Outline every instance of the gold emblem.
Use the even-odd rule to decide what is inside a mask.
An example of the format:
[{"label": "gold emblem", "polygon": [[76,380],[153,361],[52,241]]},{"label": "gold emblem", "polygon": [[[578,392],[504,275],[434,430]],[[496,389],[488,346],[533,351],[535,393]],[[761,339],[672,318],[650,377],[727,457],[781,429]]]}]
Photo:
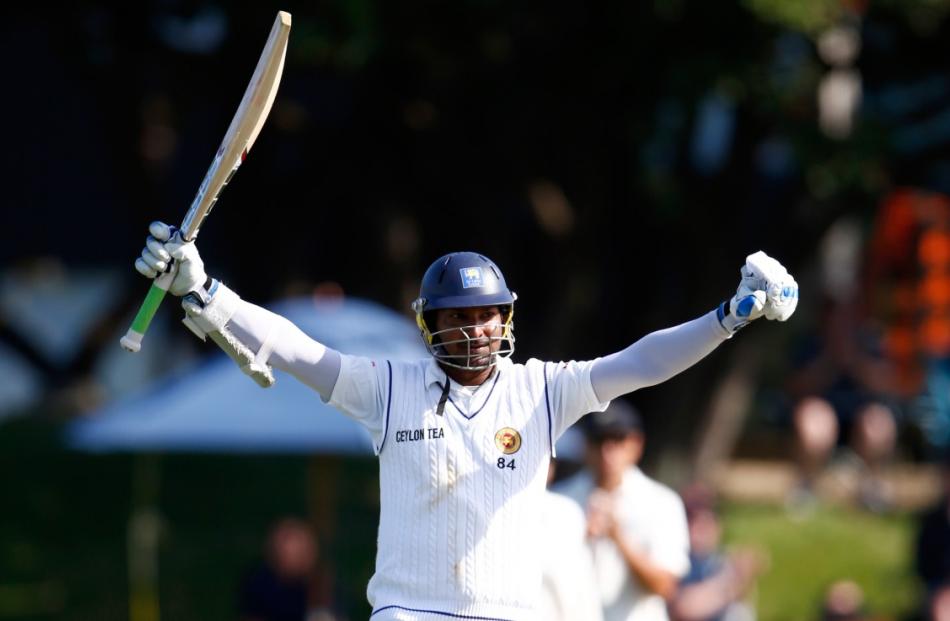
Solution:
[{"label": "gold emblem", "polygon": [[510,427],[506,427],[499,430],[495,435],[495,442],[497,447],[505,454],[513,454],[519,450],[522,442],[521,437],[518,431]]}]

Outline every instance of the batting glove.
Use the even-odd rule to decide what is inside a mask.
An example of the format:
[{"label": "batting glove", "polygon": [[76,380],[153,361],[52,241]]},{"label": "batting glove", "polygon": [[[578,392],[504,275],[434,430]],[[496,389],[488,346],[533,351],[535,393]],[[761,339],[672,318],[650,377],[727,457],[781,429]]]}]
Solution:
[{"label": "batting glove", "polygon": [[720,306],[717,313],[720,323],[727,332],[733,334],[750,322],[763,316],[770,320],[785,321],[793,314],[797,306],[799,295],[797,282],[779,262],[759,251],[747,257],[746,264],[739,270],[742,277],[735,296]]},{"label": "batting glove", "polygon": [[151,223],[149,227],[150,234],[141,255],[135,262],[136,269],[143,275],[152,279],[169,270],[175,270],[175,276],[168,291],[176,296],[183,296],[204,286],[208,279],[204,269],[204,264],[194,243],[182,241],[179,231],[174,227],[157,221]]}]

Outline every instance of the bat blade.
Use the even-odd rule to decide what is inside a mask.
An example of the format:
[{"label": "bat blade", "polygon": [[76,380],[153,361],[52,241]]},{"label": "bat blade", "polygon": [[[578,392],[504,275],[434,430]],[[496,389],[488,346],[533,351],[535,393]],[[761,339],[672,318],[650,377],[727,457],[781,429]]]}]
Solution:
[{"label": "bat blade", "polygon": [[[195,239],[203,222],[216,203],[221,193],[245,159],[259,134],[274,102],[283,70],[291,23],[291,14],[279,11],[249,84],[210,166],[205,175],[180,227],[182,237],[189,241]],[[166,272],[155,279],[130,328],[120,341],[123,348],[131,352],[139,351],[146,331],[173,279],[173,272]]]},{"label": "bat blade", "polygon": [[274,102],[283,70],[291,23],[291,15],[281,10],[277,16],[253,75],[221,144],[180,227],[184,240],[191,240],[195,238],[204,219],[215,205],[221,193],[245,159],[259,134]]}]

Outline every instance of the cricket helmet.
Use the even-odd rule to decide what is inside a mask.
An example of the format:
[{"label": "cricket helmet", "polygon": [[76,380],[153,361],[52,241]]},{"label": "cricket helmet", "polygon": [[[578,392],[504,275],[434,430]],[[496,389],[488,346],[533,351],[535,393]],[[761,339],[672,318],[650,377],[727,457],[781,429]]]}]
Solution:
[{"label": "cricket helmet", "polygon": [[[422,336],[428,350],[440,363],[466,370],[481,370],[494,365],[499,357],[508,357],[514,352],[513,309],[517,295],[509,289],[501,271],[495,263],[483,255],[472,252],[454,252],[437,259],[427,270],[422,279],[419,296],[412,304]],[[441,309],[482,307],[483,306],[499,306],[503,317],[503,323],[500,335],[489,337],[493,341],[504,341],[499,349],[490,356],[487,364],[473,364],[470,354],[473,341],[466,332],[467,326],[432,332],[430,326],[434,326],[434,311]],[[444,344],[467,343],[467,353],[451,355],[445,351]],[[449,341],[445,340],[450,332],[456,337]]]}]

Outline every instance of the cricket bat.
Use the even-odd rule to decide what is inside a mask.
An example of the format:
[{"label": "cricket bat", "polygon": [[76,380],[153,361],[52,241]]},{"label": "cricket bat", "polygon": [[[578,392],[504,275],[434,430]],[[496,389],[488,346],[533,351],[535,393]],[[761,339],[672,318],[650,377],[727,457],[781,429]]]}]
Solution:
[{"label": "cricket bat", "polygon": [[[253,75],[221,144],[179,228],[183,239],[189,241],[195,239],[203,222],[216,203],[221,193],[243,162],[259,134],[274,101],[282,74],[291,25],[291,15],[281,10],[277,16]],[[175,276],[175,267],[171,267],[155,279],[130,328],[120,341],[123,348],[131,352],[139,351],[146,331]]]}]

